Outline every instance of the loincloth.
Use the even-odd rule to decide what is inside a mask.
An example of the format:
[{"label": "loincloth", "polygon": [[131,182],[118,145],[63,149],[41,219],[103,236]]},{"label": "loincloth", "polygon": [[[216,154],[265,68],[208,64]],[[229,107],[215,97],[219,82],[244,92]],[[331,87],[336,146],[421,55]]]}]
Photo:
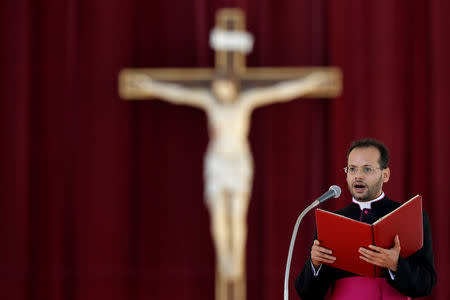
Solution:
[{"label": "loincloth", "polygon": [[248,151],[239,155],[227,156],[223,156],[211,151],[208,151],[205,157],[204,173],[205,187],[205,197],[207,202],[216,197],[220,193],[225,192],[233,194],[234,193],[250,193],[253,176],[253,161],[250,152]]}]

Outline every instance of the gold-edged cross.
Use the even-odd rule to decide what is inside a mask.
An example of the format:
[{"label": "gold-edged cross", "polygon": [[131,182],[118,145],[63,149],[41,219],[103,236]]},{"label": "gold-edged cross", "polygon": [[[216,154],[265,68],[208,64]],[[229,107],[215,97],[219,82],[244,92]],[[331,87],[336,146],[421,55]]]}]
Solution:
[{"label": "gold-edged cross", "polygon": [[[232,149],[223,153],[232,153],[248,163],[249,173],[253,173],[250,150],[247,153],[247,141],[251,110],[257,106],[281,100],[292,100],[295,96],[310,97],[335,97],[340,94],[342,87],[342,76],[338,68],[332,67],[295,67],[273,68],[247,68],[245,62],[245,55],[251,51],[253,43],[253,37],[245,31],[245,21],[243,12],[238,9],[221,9],[217,15],[216,26],[210,36],[211,47],[216,51],[215,62],[215,68],[182,68],[123,69],[119,75],[119,91],[122,98],[129,100],[138,99],[157,98],[181,104],[192,105],[206,109],[208,116],[208,120],[212,133],[210,144],[216,145],[218,140],[227,141],[218,144]],[[226,106],[217,105],[209,92],[205,97],[205,90],[212,90],[211,83],[220,77],[222,73],[240,82],[242,92],[238,91],[242,97],[236,97],[242,101]],[[235,278],[230,278],[218,272],[216,278],[216,300],[229,300],[231,295],[232,300],[244,300],[246,295],[245,288],[245,266],[243,274]],[[222,153],[211,150],[213,158],[219,159],[221,165],[228,163],[227,157],[220,157]],[[245,194],[247,198],[240,200],[248,202],[249,194]],[[245,106],[249,102],[255,104]],[[229,196],[233,193],[225,193]]]},{"label": "gold-edged cross", "polygon": [[[129,100],[151,98],[148,92],[144,93],[133,84],[136,75],[148,75],[152,80],[181,84],[186,87],[199,88],[209,87],[212,81],[218,74],[223,73],[233,76],[239,80],[243,89],[267,86],[283,81],[302,78],[317,72],[326,73],[329,79],[312,92],[301,97],[325,98],[338,96],[341,92],[342,86],[342,75],[339,69],[335,67],[246,67],[246,54],[252,50],[253,38],[245,29],[245,17],[242,10],[234,8],[226,8],[218,11],[216,18],[216,26],[210,36],[210,45],[215,51],[215,68],[155,68],[123,69],[119,75],[119,93],[121,98]],[[158,98],[158,94],[152,96]]]}]

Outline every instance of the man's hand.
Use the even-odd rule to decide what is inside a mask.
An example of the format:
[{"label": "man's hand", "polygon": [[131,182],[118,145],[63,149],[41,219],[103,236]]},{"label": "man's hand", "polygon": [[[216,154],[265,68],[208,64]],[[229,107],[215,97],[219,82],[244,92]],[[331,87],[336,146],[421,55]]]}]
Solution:
[{"label": "man's hand", "polygon": [[332,251],[329,249],[320,246],[320,242],[318,240],[314,240],[313,247],[312,245],[311,252],[311,260],[315,268],[319,267],[322,263],[333,263],[336,259],[336,257],[332,256]]},{"label": "man's hand", "polygon": [[369,246],[370,250],[366,248],[360,248],[359,253],[361,254],[360,258],[365,261],[369,263],[373,264],[377,266],[389,269],[394,272],[397,270],[399,255],[401,247],[400,246],[400,242],[397,234],[394,239],[394,247],[390,248],[391,249],[386,249],[372,245]]}]

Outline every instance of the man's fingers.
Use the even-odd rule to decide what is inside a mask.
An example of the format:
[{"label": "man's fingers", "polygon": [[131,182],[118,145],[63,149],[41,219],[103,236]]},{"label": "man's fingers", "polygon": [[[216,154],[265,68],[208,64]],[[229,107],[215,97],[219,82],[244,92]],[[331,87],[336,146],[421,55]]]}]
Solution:
[{"label": "man's fingers", "polygon": [[359,258],[367,262],[377,266],[384,267],[384,266],[383,262],[375,259],[368,258],[364,256],[360,256]]},{"label": "man's fingers", "polygon": [[336,257],[332,256],[332,251],[329,249],[320,246],[320,241],[316,240],[315,239],[311,250],[311,258],[315,264],[328,263],[333,263],[336,259]]},{"label": "man's fingers", "polygon": [[359,258],[371,264],[385,268],[388,268],[393,271],[396,271],[398,263],[398,253],[394,247],[390,249],[386,249],[378,247],[371,245],[373,246],[369,246],[370,250],[362,247],[358,250],[361,255]]},{"label": "man's fingers", "polygon": [[313,251],[311,255],[311,258],[316,261],[321,262],[326,262],[331,263],[335,261],[336,259],[336,257],[327,254],[322,252],[314,251]]},{"label": "man's fingers", "polygon": [[332,263],[337,259],[333,256],[325,255],[318,255],[310,258],[318,264],[325,263]]},{"label": "man's fingers", "polygon": [[322,247],[315,247],[314,249],[315,251],[327,254],[330,254],[331,256],[332,252],[330,249],[329,249]]},{"label": "man's fingers", "polygon": [[336,259],[336,257],[328,255],[321,255],[320,257],[323,261],[331,263],[335,261]]},{"label": "man's fingers", "polygon": [[370,246],[371,250],[369,250],[365,248],[361,247],[360,249],[359,247],[359,253],[368,258],[372,258],[377,257],[381,254],[381,251],[378,251],[376,250],[371,247]]},{"label": "man's fingers", "polygon": [[[375,251],[379,253],[384,253],[386,249],[379,247],[378,247],[374,245],[369,245],[370,250]],[[364,248],[361,247],[360,250],[365,251],[367,252],[368,250]]]},{"label": "man's fingers", "polygon": [[313,251],[316,251],[328,254],[332,254],[332,251],[330,249],[323,247],[319,246],[320,244],[320,243],[317,239],[316,241],[315,239],[314,244],[312,248]]},{"label": "man's fingers", "polygon": [[400,236],[396,235],[394,241],[394,248],[400,250],[401,248],[399,237]]}]

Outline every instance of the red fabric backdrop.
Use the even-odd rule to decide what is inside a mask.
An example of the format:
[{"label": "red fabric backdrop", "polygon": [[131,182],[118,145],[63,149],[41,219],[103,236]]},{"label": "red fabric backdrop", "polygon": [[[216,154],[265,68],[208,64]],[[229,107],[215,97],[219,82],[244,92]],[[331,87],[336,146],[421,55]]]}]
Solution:
[{"label": "red fabric backdrop", "polygon": [[[346,150],[352,140],[368,136],[383,140],[390,149],[392,177],[385,190],[392,199],[402,201],[418,193],[423,194],[425,207],[431,218],[438,275],[438,283],[430,299],[449,299],[449,201],[447,192],[450,145],[449,125],[450,91],[446,76],[450,67],[450,4],[445,0],[358,1],[354,0],[249,0],[245,1],[169,0],[48,0],[36,1],[0,1],[0,282],[0,299],[35,300],[212,299],[214,292],[214,253],[209,230],[209,217],[203,201],[203,157],[208,139],[204,114],[196,109],[154,101],[132,103],[119,100],[117,93],[117,73],[123,67],[182,67],[213,66],[213,53],[208,46],[208,34],[214,23],[214,13],[219,7],[238,6],[246,11],[249,29],[255,36],[255,47],[248,59],[249,66],[295,66],[338,65],[344,72],[344,92],[340,98],[328,100],[298,100],[257,109],[253,115],[250,139],[255,161],[254,188],[248,216],[248,299],[281,299],[284,269],[292,229],[299,212],[332,184],[338,184],[345,189],[344,167]],[[311,213],[302,225],[293,260],[291,282],[299,271],[308,254],[313,228],[313,217]],[[324,206],[329,209],[342,208],[350,199],[347,191],[339,199]]]}]

